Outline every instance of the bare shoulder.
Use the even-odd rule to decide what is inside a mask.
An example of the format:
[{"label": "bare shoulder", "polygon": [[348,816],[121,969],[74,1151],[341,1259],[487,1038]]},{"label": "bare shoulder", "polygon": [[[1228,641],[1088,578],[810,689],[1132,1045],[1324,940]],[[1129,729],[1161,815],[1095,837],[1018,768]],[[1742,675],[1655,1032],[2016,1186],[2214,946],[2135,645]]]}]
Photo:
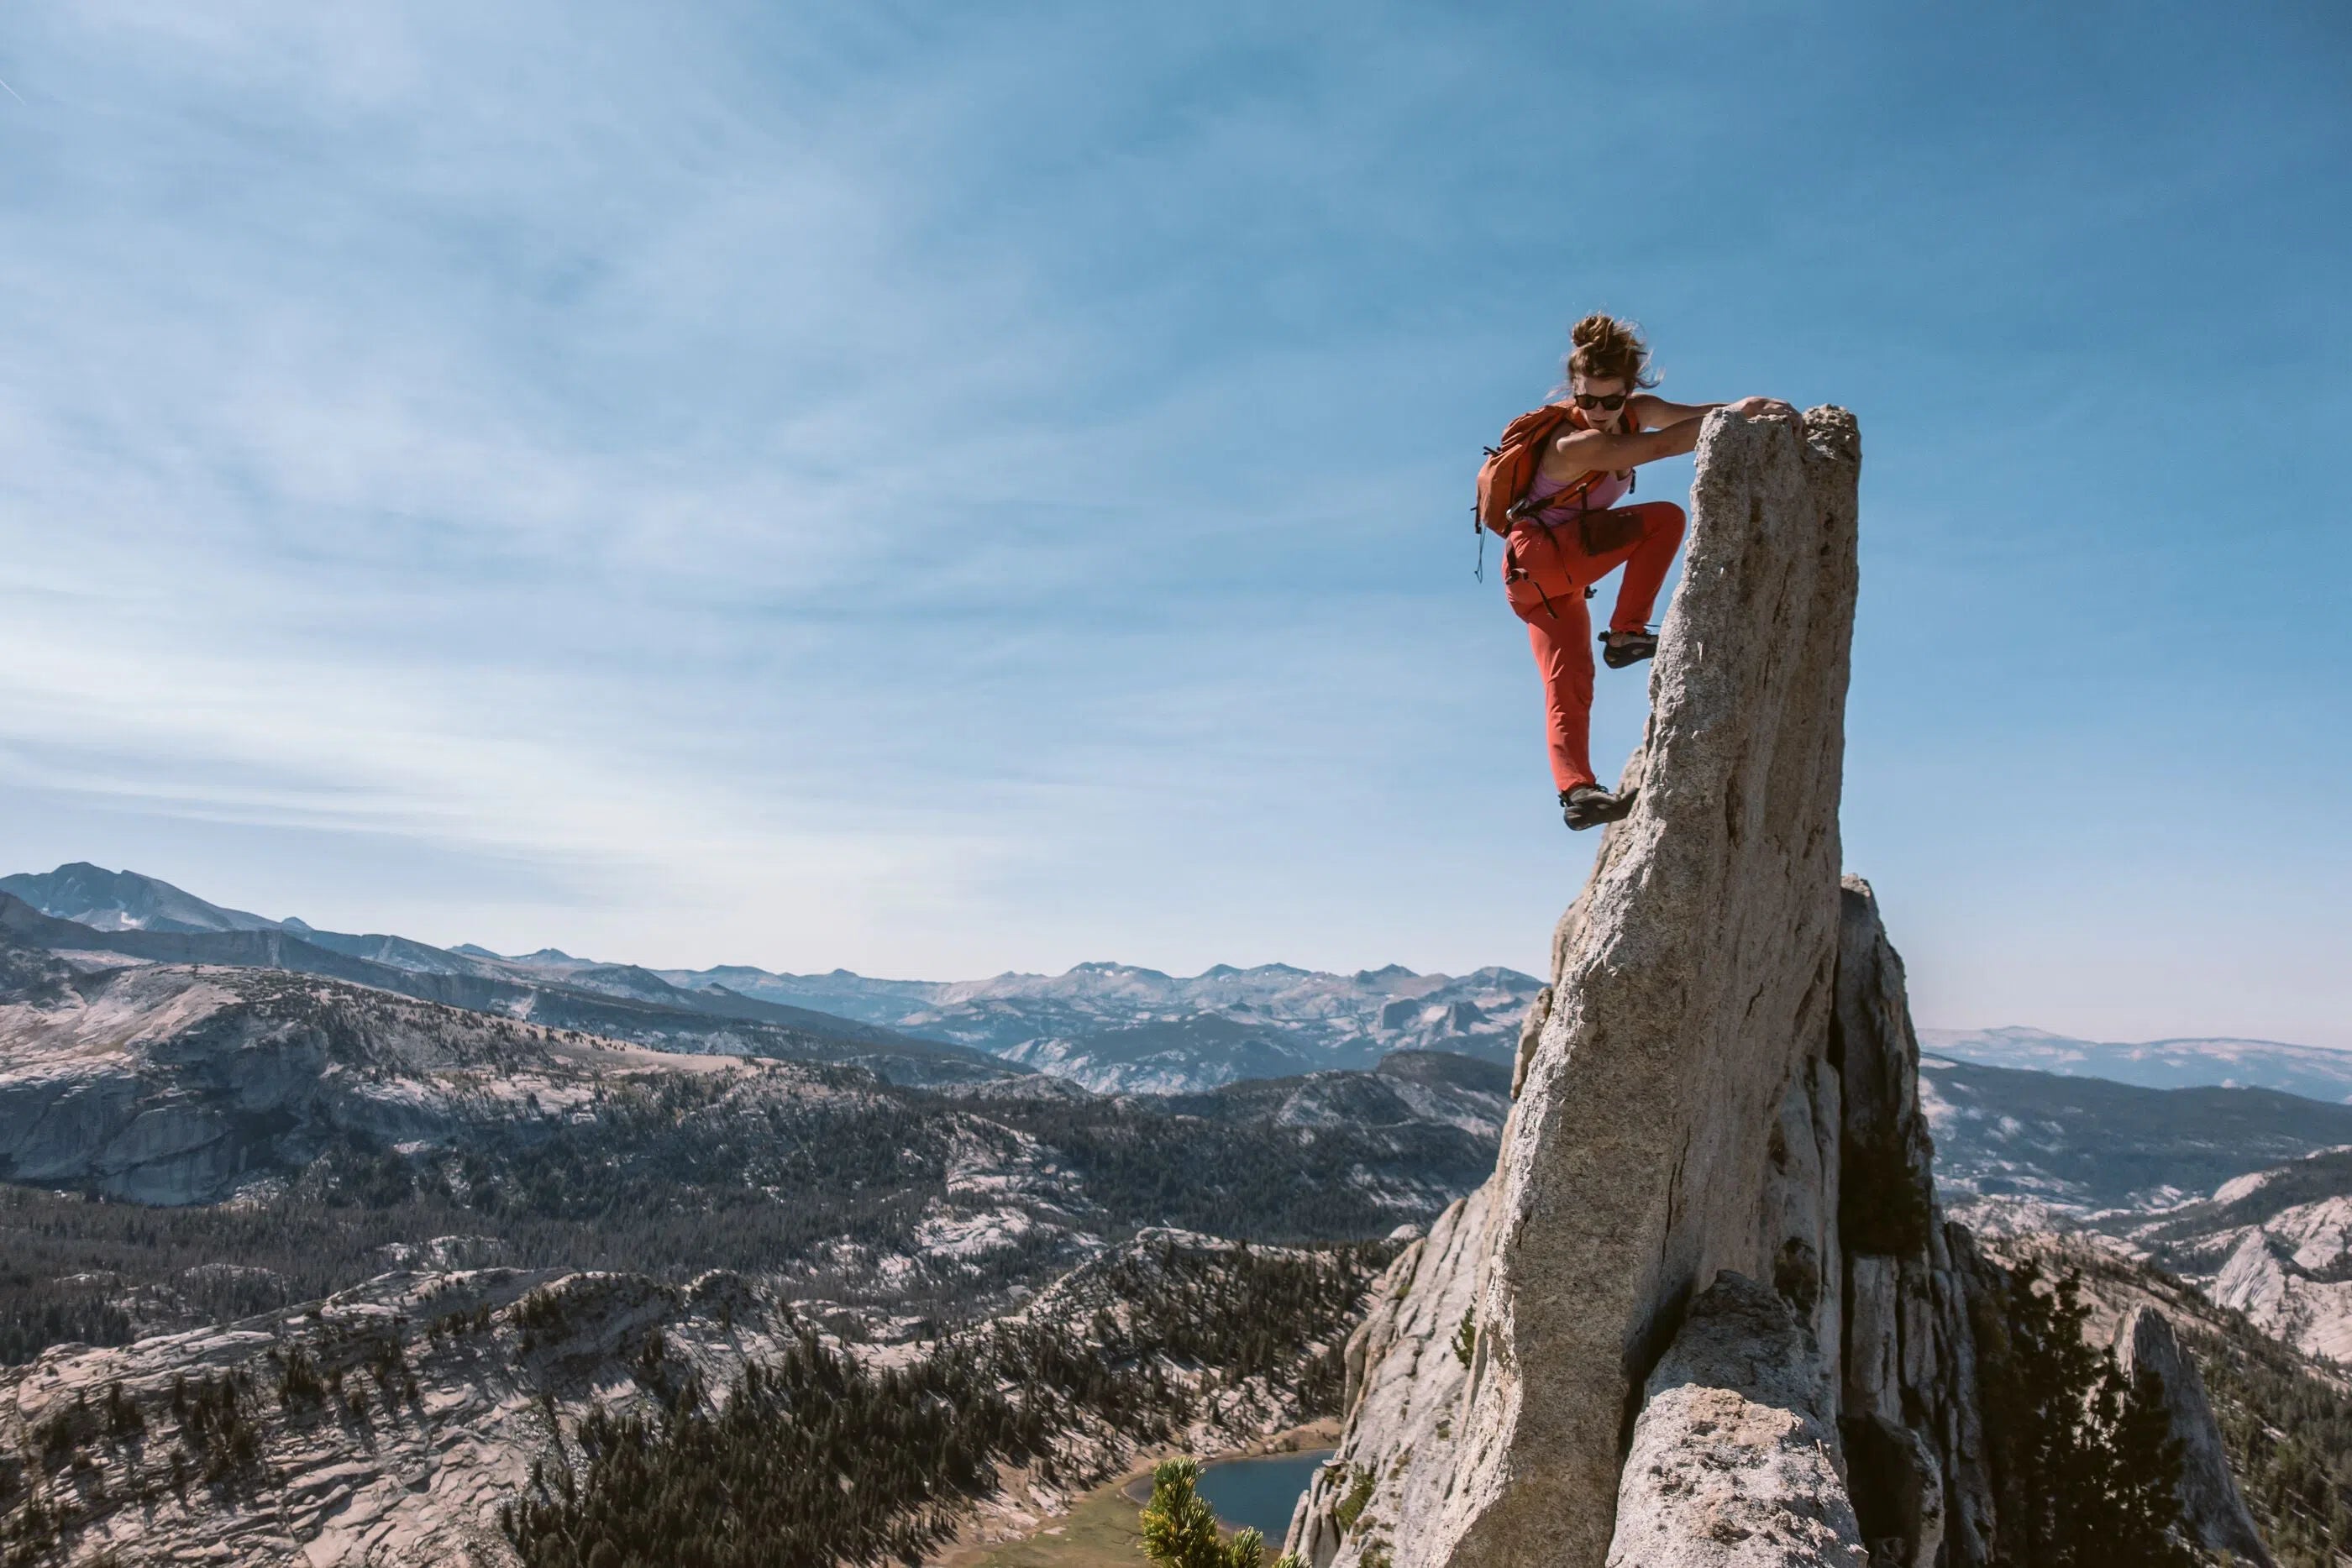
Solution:
[{"label": "bare shoulder", "polygon": [[1631,429],[1637,431],[1658,428],[1675,423],[1679,406],[1654,393],[1638,392],[1628,400],[1627,410]]},{"label": "bare shoulder", "polygon": [[1600,432],[1585,429],[1563,429],[1546,444],[1538,472],[1543,478],[1565,482],[1607,465],[1601,458],[1601,449],[1613,438]]}]

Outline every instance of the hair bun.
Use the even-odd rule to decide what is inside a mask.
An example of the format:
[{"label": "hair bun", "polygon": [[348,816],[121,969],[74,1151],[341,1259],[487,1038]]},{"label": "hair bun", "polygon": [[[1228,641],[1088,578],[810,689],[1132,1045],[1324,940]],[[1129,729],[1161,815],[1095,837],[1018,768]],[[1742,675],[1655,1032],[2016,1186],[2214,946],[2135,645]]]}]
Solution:
[{"label": "hair bun", "polygon": [[[1621,380],[1630,388],[1656,385],[1657,377],[1649,368],[1649,352],[1637,324],[1597,311],[1577,321],[1571,329],[1572,350],[1564,368],[1570,379],[1580,374],[1591,377]],[[1555,392],[1555,397],[1566,394],[1566,382]]]}]

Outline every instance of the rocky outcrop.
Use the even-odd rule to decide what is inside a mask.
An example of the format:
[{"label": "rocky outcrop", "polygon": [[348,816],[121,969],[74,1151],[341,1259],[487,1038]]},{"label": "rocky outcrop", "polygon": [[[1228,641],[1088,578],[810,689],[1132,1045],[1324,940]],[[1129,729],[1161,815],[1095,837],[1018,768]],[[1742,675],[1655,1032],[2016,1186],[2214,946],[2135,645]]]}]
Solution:
[{"label": "rocky outcrop", "polygon": [[1837,1246],[1843,1258],[1844,1322],[1821,1343],[1838,1347],[1843,1374],[1840,1423],[1855,1503],[1876,1557],[1900,1568],[1971,1568],[1994,1560],[1996,1510],[1980,1408],[1974,1331],[1997,1279],[1965,1228],[1944,1221],[1935,1204],[1931,1143],[1918,1095],[1918,1047],[1908,1009],[1902,963],[1888,939],[1868,884],[1850,876],[1844,883],[1835,1018],[1820,1071],[1835,1071],[1840,1091]]},{"label": "rocky outcrop", "polygon": [[1801,444],[1780,423],[1711,415],[1701,440],[1688,559],[1654,665],[1649,731],[1623,782],[1643,791],[1635,813],[1611,831],[1583,895],[1561,924],[1549,1014],[1533,1050],[1499,1166],[1460,1461],[1443,1515],[1423,1532],[1433,1560],[1600,1562],[1606,1551],[1628,1405],[1694,1297],[1724,1268],[1769,1279],[1780,1246],[1757,1214],[1777,1112],[1805,1040],[1827,1033],[1836,932],[1843,706],[1855,585],[1857,434],[1843,410],[1815,410]]},{"label": "rocky outcrop", "polygon": [[[1974,1328],[2000,1282],[1963,1228],[1944,1222],[1935,1207],[1902,970],[1866,883],[1849,877],[1842,886],[1829,1004],[1799,1053],[1767,1125],[1747,1202],[1763,1273],[1722,1270],[1684,1315],[1644,1380],[1613,1465],[1607,1563],[1869,1563],[1874,1568],[1979,1568],[1996,1560],[1997,1511],[1979,1408]],[[1458,1545],[1433,1552],[1421,1521],[1442,1519],[1479,1435],[1467,1426],[1469,1356],[1438,1353],[1469,1343],[1480,1326],[1455,1303],[1484,1303],[1505,1233],[1488,1216],[1500,1183],[1489,1183],[1394,1266],[1383,1300],[1350,1346],[1353,1401],[1339,1461],[1321,1474],[1296,1515],[1289,1542],[1317,1568],[1376,1560],[1384,1547],[1397,1565],[1479,1562]],[[1348,1529],[1339,1517],[1360,1491]]]},{"label": "rocky outcrop", "polygon": [[[1903,974],[1866,884],[1838,874],[1843,716],[1855,580],[1857,436],[1843,410],[1820,409],[1799,443],[1784,426],[1714,414],[1702,436],[1685,579],[1661,635],[1648,734],[1625,779],[1643,791],[1634,814],[1611,831],[1587,887],[1559,924],[1550,986],[1531,1009],[1496,1175],[1460,1214],[1486,1213],[1476,1243],[1423,1251],[1410,1290],[1474,1304],[1470,1319],[1412,1333],[1402,1314],[1368,1340],[1363,1389],[1339,1457],[1303,1501],[1289,1541],[1315,1564],[1441,1564],[1838,1562],[1889,1568],[1972,1567],[1990,1561],[1994,1511],[1977,1408],[1969,1298],[1979,1270],[1969,1241],[1937,1214]],[[1460,1333],[1466,1367],[1426,1335]]]},{"label": "rocky outcrop", "polygon": [[[2164,1223],[2146,1228],[2168,1243],[2161,1254],[2167,1265],[2203,1286],[2218,1304],[2243,1312],[2252,1323],[2305,1354],[2352,1365],[2352,1197],[2330,1196],[2300,1204],[2258,1192],[2238,1205],[2218,1205],[2224,1212],[2206,1233],[2181,1235],[2197,1222],[2190,1216],[2167,1217]],[[2315,1176],[2341,1184],[2344,1155],[2331,1153],[2288,1167],[2272,1189],[2287,1195],[2310,1184]]]},{"label": "rocky outcrop", "polygon": [[[1399,1547],[1398,1563],[1602,1562],[1608,1549],[1625,1434],[1644,1379],[1671,1341],[1688,1302],[1727,1268],[1758,1279],[1810,1273],[1808,1317],[1836,1312],[1837,1291],[1822,1289],[1832,1216],[1819,1184],[1782,1183],[1783,1215],[1759,1212],[1774,1153],[1816,1166],[1820,1142],[1787,1143],[1783,1111],[1810,1041],[1826,1046],[1833,1004],[1843,714],[1854,591],[1858,439],[1843,410],[1815,410],[1801,444],[1784,425],[1716,414],[1702,435],[1687,564],[1654,666],[1652,720],[1624,782],[1643,790],[1635,813],[1610,831],[1586,890],[1560,924],[1549,1005],[1528,1040],[1478,1260],[1475,1343],[1455,1437],[1444,1454],[1418,1448],[1404,1467],[1408,1487],[1441,1472],[1440,1504]],[[1809,1103],[1793,1120],[1809,1129],[1818,1118]]]},{"label": "rocky outcrop", "polygon": [[[1376,1445],[1352,1444],[1344,1462],[1324,1470],[1294,1515],[1290,1547],[1316,1564],[1328,1564],[1351,1540],[1355,1548],[1390,1546],[1402,1522],[1434,1517],[1443,1505],[1445,1473],[1437,1467],[1412,1469],[1410,1455],[1449,1450],[1467,1373],[1478,1268],[1492,1188],[1489,1185],[1446,1208],[1423,1239],[1413,1242],[1394,1260],[1372,1291],[1372,1306],[1346,1345],[1347,1390],[1343,1403],[1351,1434],[1378,1434]],[[1381,1481],[1380,1506],[1345,1507],[1349,1496]]]},{"label": "rocky outcrop", "polygon": [[2184,1353],[2169,1321],[2156,1308],[2143,1304],[2133,1307],[2118,1329],[2114,1348],[2126,1376],[2151,1375],[2161,1387],[2173,1437],[2182,1445],[2183,1470],[2179,1490],[2185,1524],[2193,1540],[2209,1550],[2228,1552],[2240,1561],[2268,1568],[2272,1562],[2230,1469],[2198,1365]]},{"label": "rocky outcrop", "polygon": [[1816,1568],[1869,1568],[1870,1558],[1836,1464],[1835,1398],[1810,1335],[1781,1295],[1728,1270],[1697,1299],[1673,1345],[1650,1376],[1623,1467],[1608,1568],[1697,1568],[1720,1564]]}]

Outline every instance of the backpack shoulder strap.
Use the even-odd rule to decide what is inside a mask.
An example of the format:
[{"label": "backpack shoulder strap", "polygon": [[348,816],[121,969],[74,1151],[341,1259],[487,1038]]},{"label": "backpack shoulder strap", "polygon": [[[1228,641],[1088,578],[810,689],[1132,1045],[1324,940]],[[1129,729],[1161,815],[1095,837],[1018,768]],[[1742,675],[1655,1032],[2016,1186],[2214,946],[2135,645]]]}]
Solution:
[{"label": "backpack shoulder strap", "polygon": [[1511,513],[1531,486],[1540,464],[1543,444],[1571,411],[1562,404],[1546,404],[1514,418],[1506,427],[1496,446],[1487,447],[1478,477],[1473,513],[1479,526],[1507,534],[1513,520]]},{"label": "backpack shoulder strap", "polygon": [[[1605,471],[1591,471],[1538,503],[1529,493],[1540,469],[1541,453],[1537,453],[1528,471],[1527,488],[1507,511],[1507,516],[1515,520],[1562,507],[1581,503],[1594,486],[1605,476]],[[1580,431],[1593,428],[1585,414],[1572,403],[1550,404],[1542,413],[1553,415],[1538,441],[1547,441],[1559,425],[1565,424]]]}]

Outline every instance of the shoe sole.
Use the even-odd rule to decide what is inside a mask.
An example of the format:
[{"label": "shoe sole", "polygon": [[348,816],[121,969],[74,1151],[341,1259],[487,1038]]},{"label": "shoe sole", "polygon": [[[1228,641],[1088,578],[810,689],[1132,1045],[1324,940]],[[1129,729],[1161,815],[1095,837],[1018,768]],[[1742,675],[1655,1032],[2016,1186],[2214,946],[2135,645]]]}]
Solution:
[{"label": "shoe sole", "polygon": [[1580,831],[1622,821],[1630,816],[1640,793],[1636,789],[1620,798],[1620,809],[1603,815],[1594,816],[1580,821],[1563,818],[1570,831]]}]

